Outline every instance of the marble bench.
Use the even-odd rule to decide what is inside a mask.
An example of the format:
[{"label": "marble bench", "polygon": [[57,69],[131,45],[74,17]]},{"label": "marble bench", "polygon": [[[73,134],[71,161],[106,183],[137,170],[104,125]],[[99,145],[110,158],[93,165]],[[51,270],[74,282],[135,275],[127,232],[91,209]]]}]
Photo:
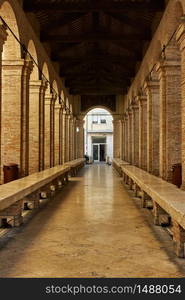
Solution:
[{"label": "marble bench", "polygon": [[123,175],[121,167],[123,166],[121,165],[129,165],[129,163],[118,158],[114,158],[112,161],[112,165],[115,170],[117,171],[120,176],[121,176]]},{"label": "marble bench", "polygon": [[83,167],[85,163],[85,158],[78,158],[80,159],[76,159],[65,163],[64,165],[70,167],[70,175],[72,176],[76,176],[76,175],[79,170],[79,169]]},{"label": "marble bench", "polygon": [[185,258],[185,191],[179,189],[174,185],[165,181],[160,178],[150,174],[143,170],[131,165],[126,165],[122,166],[123,178],[125,183],[129,184],[130,189],[135,190],[135,196],[138,196],[139,192],[142,199],[142,207],[147,207],[148,205],[153,208],[154,222],[155,225],[167,225],[171,226],[173,239],[174,243],[175,251],[178,257]]},{"label": "marble bench", "polygon": [[38,209],[40,201],[40,196],[42,192],[50,193],[68,181],[68,174],[70,170],[70,167],[62,165],[59,165],[52,168],[39,172],[33,174],[20,179],[9,182],[0,186],[0,214],[1,226],[2,224],[2,220],[4,221],[8,218],[13,218],[13,222],[12,226],[18,226],[22,224],[23,219],[22,217],[23,203],[27,203],[31,202],[33,207]]}]

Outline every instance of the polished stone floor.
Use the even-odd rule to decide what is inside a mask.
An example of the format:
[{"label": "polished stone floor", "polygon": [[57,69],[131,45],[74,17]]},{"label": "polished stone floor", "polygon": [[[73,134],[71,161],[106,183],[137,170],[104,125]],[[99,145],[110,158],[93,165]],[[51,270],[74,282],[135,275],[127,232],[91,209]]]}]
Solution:
[{"label": "polished stone floor", "polygon": [[111,166],[94,164],[83,169],[76,178],[72,178],[70,182],[57,196],[31,217],[29,221],[2,240],[0,244],[0,277],[185,277],[185,263],[183,259],[177,259],[173,252],[172,242],[166,231],[159,227],[153,226],[151,212],[140,208],[140,200],[135,198],[126,190],[121,181]]}]

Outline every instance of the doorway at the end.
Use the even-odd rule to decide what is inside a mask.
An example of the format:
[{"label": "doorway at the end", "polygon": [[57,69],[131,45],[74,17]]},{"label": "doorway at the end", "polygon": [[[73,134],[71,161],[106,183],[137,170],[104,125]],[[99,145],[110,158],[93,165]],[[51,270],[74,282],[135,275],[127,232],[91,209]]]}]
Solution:
[{"label": "doorway at the end", "polygon": [[100,144],[93,144],[93,158],[94,162],[105,162],[106,160],[106,144],[102,144],[98,143]]}]

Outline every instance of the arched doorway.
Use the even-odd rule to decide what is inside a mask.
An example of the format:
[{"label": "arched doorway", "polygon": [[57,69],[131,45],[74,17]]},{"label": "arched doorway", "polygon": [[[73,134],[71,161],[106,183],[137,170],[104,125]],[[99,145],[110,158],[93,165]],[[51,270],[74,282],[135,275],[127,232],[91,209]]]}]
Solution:
[{"label": "arched doorway", "polygon": [[89,156],[89,162],[108,162],[112,161],[113,155],[113,118],[109,111],[103,108],[94,108],[89,111],[86,115],[84,119],[84,143],[85,149],[84,148],[85,155]]}]

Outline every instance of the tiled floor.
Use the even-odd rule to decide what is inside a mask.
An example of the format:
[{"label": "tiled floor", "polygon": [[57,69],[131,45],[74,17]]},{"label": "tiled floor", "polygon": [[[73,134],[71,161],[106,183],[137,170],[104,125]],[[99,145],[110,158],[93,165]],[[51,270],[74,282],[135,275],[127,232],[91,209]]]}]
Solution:
[{"label": "tiled floor", "polygon": [[30,220],[8,238],[1,242],[0,257],[0,277],[185,277],[185,260],[176,258],[173,252],[171,239],[162,228],[153,226],[151,212],[140,208],[140,200],[131,198],[129,194],[122,184],[120,179],[113,170],[111,166],[94,164],[86,167],[51,201],[42,209],[37,212]]}]

